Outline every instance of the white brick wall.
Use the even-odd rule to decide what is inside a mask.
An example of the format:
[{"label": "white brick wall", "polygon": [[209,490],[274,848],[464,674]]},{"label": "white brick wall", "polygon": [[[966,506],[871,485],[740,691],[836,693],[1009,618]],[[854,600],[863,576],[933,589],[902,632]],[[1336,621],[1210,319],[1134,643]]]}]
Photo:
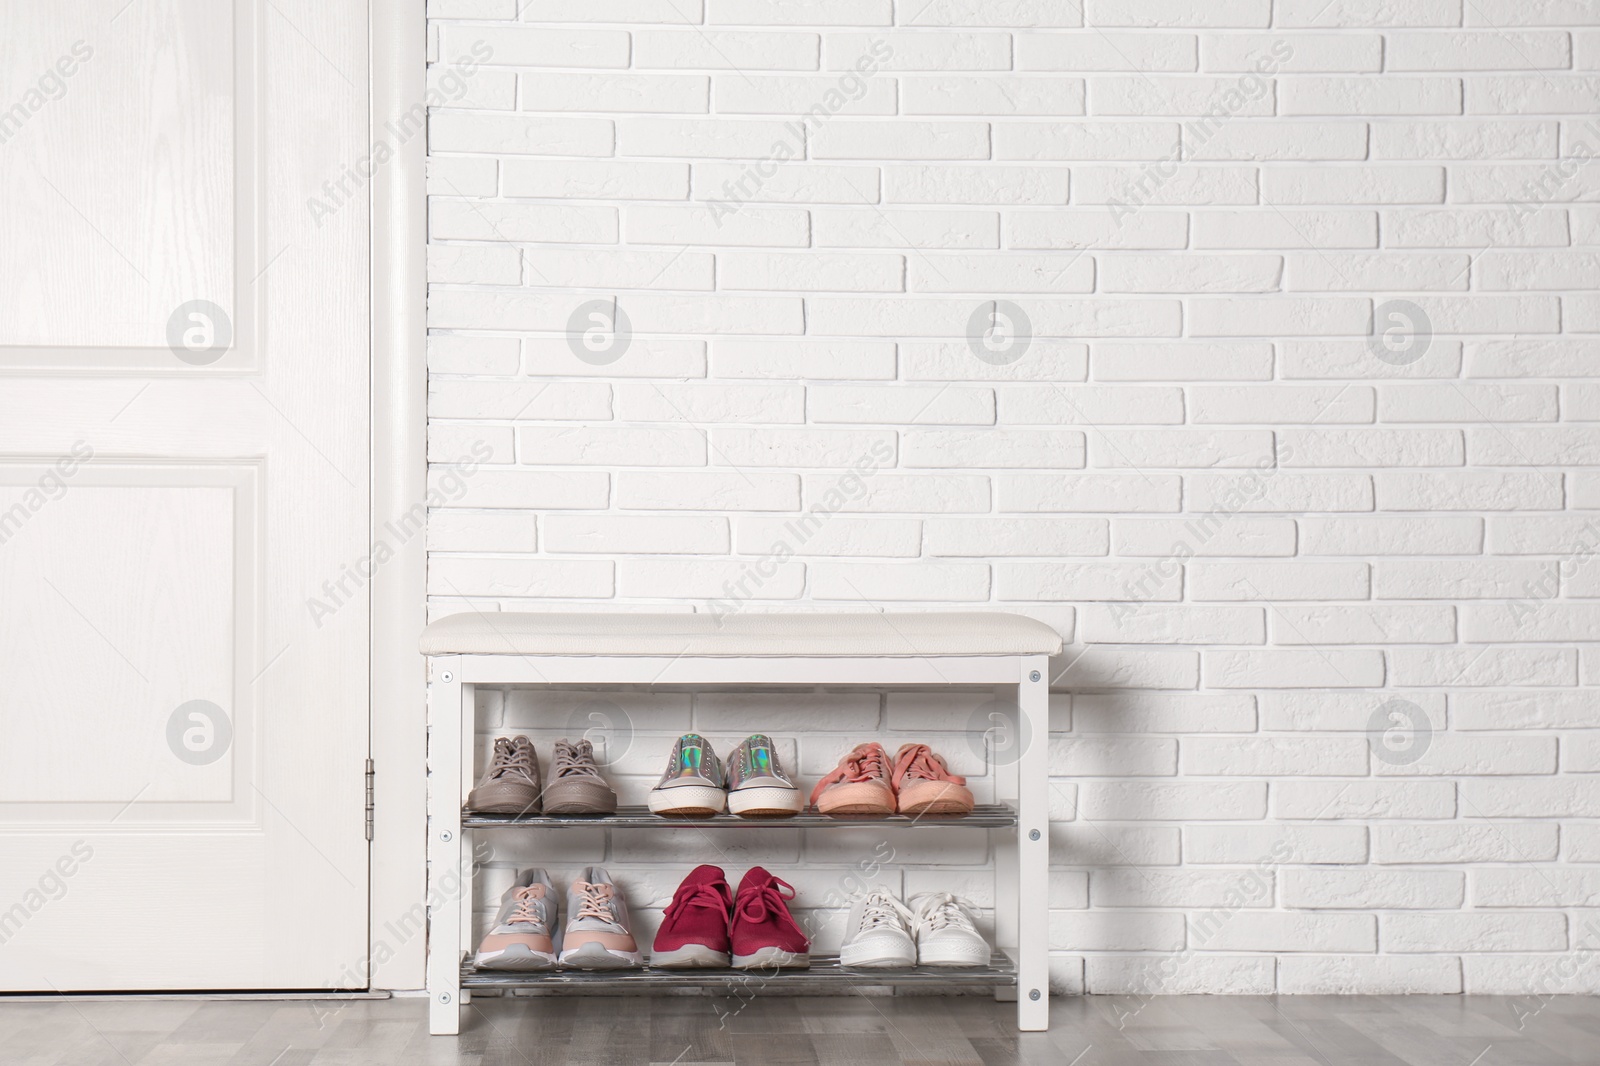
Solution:
[{"label": "white brick wall", "polygon": [[[1600,655],[1600,476],[1600,165],[1600,7],[1571,0],[600,0],[576,6],[503,0],[432,0],[430,448],[438,497],[429,528],[433,611],[627,607],[678,610],[993,607],[1045,618],[1068,638],[1052,703],[1052,968],[1059,988],[1095,992],[1596,992],[1586,954],[1600,897]],[[483,693],[484,733],[607,717],[618,785],[637,801],[675,734],[694,725],[725,746],[758,726],[780,735],[808,782],[857,739],[929,737],[987,793],[981,695],[591,693]],[[610,862],[631,888],[648,937],[688,858],[772,866],[795,883],[826,947],[839,937],[834,903],[876,857],[897,890],[950,884],[992,903],[983,833],[810,834],[754,829],[691,842],[657,834],[568,832],[501,841],[483,905],[518,863]],[[1422,309],[1435,333],[1397,355],[1375,355],[1394,300]],[[999,299],[1032,323],[1026,350],[968,339]],[[622,312],[632,328],[623,351],[594,355],[575,335]],[[784,560],[754,569],[812,508],[833,513]]]}]

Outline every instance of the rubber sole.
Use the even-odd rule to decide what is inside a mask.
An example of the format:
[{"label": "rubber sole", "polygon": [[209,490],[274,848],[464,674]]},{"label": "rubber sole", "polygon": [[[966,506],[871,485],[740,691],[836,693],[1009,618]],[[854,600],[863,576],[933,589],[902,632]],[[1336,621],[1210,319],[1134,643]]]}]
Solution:
[{"label": "rubber sole", "polygon": [[973,967],[987,965],[991,959],[986,949],[981,959],[965,953],[944,955],[937,953],[921,952],[917,965],[932,966],[959,967]]},{"label": "rubber sole", "polygon": [[942,815],[946,816],[972,814],[973,804],[964,800],[956,799],[940,799],[901,808],[899,813],[910,816],[933,815]]},{"label": "rubber sole", "polygon": [[851,944],[843,946],[840,951],[840,965],[852,968],[911,968],[917,964],[915,944],[908,944],[898,951],[885,950],[884,946],[872,945],[857,947],[853,952]]},{"label": "rubber sole", "polygon": [[647,807],[654,813],[667,816],[694,817],[703,817],[721,813],[726,809],[728,795],[723,789],[712,786],[695,786],[691,785],[653,789],[647,796]]},{"label": "rubber sole", "polygon": [[489,785],[472,790],[469,794],[466,804],[468,810],[480,813],[514,814],[538,814],[541,810],[539,791],[526,786],[518,785],[509,787]]},{"label": "rubber sole", "polygon": [[606,815],[615,813],[617,806],[617,796],[608,786],[594,782],[570,782],[553,784],[545,790],[543,808],[545,815]]},{"label": "rubber sole", "polygon": [[691,944],[672,951],[651,953],[650,964],[654,968],[675,969],[726,968],[730,966],[731,958],[729,953],[713,949],[704,945]]},{"label": "rubber sole", "polygon": [[975,798],[967,787],[950,782],[935,782],[919,781],[913,784],[903,785],[896,798],[900,813],[911,816],[924,815],[963,815],[972,813]]},{"label": "rubber sole", "polygon": [[790,789],[768,786],[764,786],[731,791],[726,795],[729,812],[742,817],[791,817],[800,813],[804,806],[804,799],[798,789]]},{"label": "rubber sole", "polygon": [[918,944],[919,965],[932,966],[978,966],[988,964],[991,958],[990,946],[969,936],[945,937],[942,942],[938,939]]},{"label": "rubber sole", "polygon": [[543,971],[555,968],[557,961],[556,955],[537,952],[522,945],[513,945],[492,954],[479,953],[473,958],[476,969],[485,970],[523,972]]},{"label": "rubber sole", "polygon": [[892,815],[896,813],[893,806],[874,803],[861,803],[857,804],[843,804],[829,807],[825,809],[819,806],[819,813],[831,817],[847,818],[854,817],[880,817]]},{"label": "rubber sole", "polygon": [[560,965],[564,967],[583,969],[618,969],[643,967],[643,958],[641,952],[624,952],[614,949],[608,949],[598,943],[591,942],[572,949],[563,950],[560,955]]},{"label": "rubber sole", "polygon": [[819,813],[834,817],[886,816],[895,814],[896,799],[892,790],[884,784],[870,781],[834,784],[825,790],[819,798],[817,805]]},{"label": "rubber sole", "polygon": [[809,954],[788,952],[774,947],[766,947],[748,955],[734,955],[732,959],[732,967],[736,969],[764,969],[809,968]]}]

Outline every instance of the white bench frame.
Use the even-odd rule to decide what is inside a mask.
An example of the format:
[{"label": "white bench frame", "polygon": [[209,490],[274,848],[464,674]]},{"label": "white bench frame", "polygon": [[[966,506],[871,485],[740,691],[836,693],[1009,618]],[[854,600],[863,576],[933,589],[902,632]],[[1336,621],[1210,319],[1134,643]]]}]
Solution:
[{"label": "white bench frame", "polygon": [[464,1003],[460,967],[472,928],[472,873],[462,825],[462,806],[475,771],[476,685],[738,685],[849,685],[877,687],[959,685],[1016,686],[1019,736],[1025,739],[1016,758],[994,767],[996,802],[1014,805],[1018,816],[1015,830],[998,830],[995,864],[996,945],[1017,965],[1018,986],[996,992],[997,998],[1016,999],[1019,1031],[1045,1031],[1048,1026],[1048,787],[1046,757],[1048,734],[1048,657],[1044,655],[873,657],[546,656],[465,654],[431,656],[429,693],[428,900],[448,899],[446,872],[459,871],[459,898],[429,909],[427,968],[431,1034],[459,1034]]}]

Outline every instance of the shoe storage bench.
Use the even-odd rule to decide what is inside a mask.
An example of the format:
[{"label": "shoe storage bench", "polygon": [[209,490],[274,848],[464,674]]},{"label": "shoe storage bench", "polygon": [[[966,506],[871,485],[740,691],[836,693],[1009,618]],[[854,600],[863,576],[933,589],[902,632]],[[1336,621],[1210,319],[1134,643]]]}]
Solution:
[{"label": "shoe storage bench", "polygon": [[[755,984],[764,995],[795,989],[991,984],[999,999],[1015,999],[1019,1030],[1047,1029],[1048,823],[1047,801],[1048,657],[1062,648],[1058,633],[1033,619],[1002,613],[637,614],[477,613],[444,617],[425,628],[420,647],[429,663],[428,899],[449,901],[428,911],[428,979],[431,1033],[456,1034],[472,989],[610,987],[619,991]],[[946,826],[989,828],[996,835],[995,954],[988,967],[849,970],[829,956],[813,955],[809,971],[680,970],[556,971],[541,973],[475,972],[469,962],[473,893],[468,832],[507,832],[522,827],[645,827],[666,833],[704,826],[813,829],[878,825],[936,833]],[[1025,739],[993,768],[995,801],[959,818],[828,818],[809,810],[792,819],[665,818],[628,806],[607,817],[464,814],[464,800],[474,778],[477,686],[862,686],[867,687],[1016,686],[1011,736]]]}]

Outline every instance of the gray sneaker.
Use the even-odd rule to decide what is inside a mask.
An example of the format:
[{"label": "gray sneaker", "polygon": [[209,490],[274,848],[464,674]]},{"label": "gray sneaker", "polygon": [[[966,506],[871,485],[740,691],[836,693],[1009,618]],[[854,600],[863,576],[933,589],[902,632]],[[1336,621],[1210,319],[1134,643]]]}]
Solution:
[{"label": "gray sneaker", "polygon": [[630,917],[626,901],[603,867],[593,866],[586,869],[582,879],[572,882],[568,892],[568,918],[559,959],[561,965],[585,969],[604,969],[641,967],[643,959],[631,932]]},{"label": "gray sneaker", "polygon": [[523,870],[503,896],[497,919],[481,943],[474,961],[478,969],[521,971],[547,970],[555,967],[557,958],[553,938],[558,922],[558,904],[553,884],[543,868]]},{"label": "gray sneaker", "polygon": [[538,760],[533,745],[525,735],[497,738],[488,768],[476,787],[469,794],[466,807],[475,812],[513,814],[536,813],[540,811],[541,778]]},{"label": "gray sneaker", "polygon": [[727,807],[734,814],[744,817],[791,817],[803,810],[805,799],[782,768],[772,740],[765,735],[757,734],[747,738],[729,757]]},{"label": "gray sneaker", "polygon": [[602,815],[615,813],[618,795],[602,778],[595,763],[592,743],[586,739],[571,744],[564,739],[555,743],[551,765],[552,781],[543,794],[544,813],[550,815]]},{"label": "gray sneaker", "polygon": [[722,812],[726,806],[725,777],[721,763],[708,741],[699,734],[684,734],[676,743],[662,778],[648,796],[648,807],[654,813],[673,816],[704,817]]}]

